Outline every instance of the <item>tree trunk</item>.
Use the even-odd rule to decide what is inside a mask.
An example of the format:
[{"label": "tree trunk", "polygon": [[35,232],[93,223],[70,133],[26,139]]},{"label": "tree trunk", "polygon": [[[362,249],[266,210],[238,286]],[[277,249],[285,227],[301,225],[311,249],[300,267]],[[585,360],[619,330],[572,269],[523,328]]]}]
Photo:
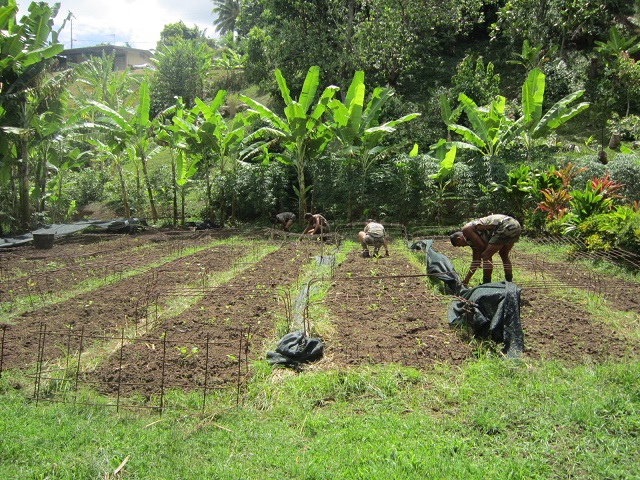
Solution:
[{"label": "tree trunk", "polygon": [[47,175],[47,153],[46,148],[42,153],[43,157],[42,162],[38,162],[37,177],[36,182],[37,180],[40,190],[40,198],[38,202],[38,212],[44,212],[46,207],[45,196],[46,191]]},{"label": "tree trunk", "polygon": [[130,209],[128,203],[128,197],[126,185],[123,174],[121,165],[118,161],[117,165],[119,176],[122,196],[122,200],[124,209],[125,218],[129,218],[131,217],[130,213]]},{"label": "tree trunk", "polygon": [[147,168],[147,164],[146,159],[144,155],[141,156],[141,161],[145,183],[147,188],[147,194],[148,192],[151,214],[153,223],[156,224],[158,219],[158,216],[154,200],[152,187],[149,178]]},{"label": "tree trunk", "polygon": [[178,211],[177,192],[176,169],[175,159],[173,153],[173,149],[171,158],[172,160],[172,177],[173,209],[173,224],[174,228],[177,224],[178,218]]},{"label": "tree trunk", "polygon": [[185,188],[183,185],[181,188],[181,226],[185,226]]},{"label": "tree trunk", "polygon": [[27,231],[30,227],[30,217],[31,219],[29,192],[30,191],[29,176],[29,159],[26,139],[20,139],[21,159],[18,165],[19,190],[20,206],[20,228]]},{"label": "tree trunk", "polygon": [[304,175],[304,171],[299,168],[297,173],[298,175],[299,200],[299,218],[304,219],[304,216],[307,211],[306,188]]}]

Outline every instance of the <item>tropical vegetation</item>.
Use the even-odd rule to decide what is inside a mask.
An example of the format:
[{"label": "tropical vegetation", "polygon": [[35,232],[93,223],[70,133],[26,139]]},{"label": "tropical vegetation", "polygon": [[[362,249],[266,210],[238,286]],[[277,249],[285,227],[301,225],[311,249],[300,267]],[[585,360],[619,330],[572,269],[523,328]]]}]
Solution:
[{"label": "tropical vegetation", "polygon": [[0,2],[0,185],[0,224],[4,234],[26,232],[42,224],[80,219],[88,203],[107,205],[115,215],[144,217],[157,226],[203,219],[220,226],[264,221],[272,211],[320,212],[336,223],[372,217],[410,224],[458,225],[470,217],[499,211],[519,217],[529,234],[573,235],[585,241],[586,248],[640,250],[640,123],[639,2],[553,0],[549,2],[482,0],[412,2],[323,0],[318,2],[213,0],[214,25],[222,37],[215,41],[179,22],[164,27],[148,71],[114,71],[112,58],[107,55],[61,70],[56,60],[63,50],[55,24],[59,6],[34,1],[27,12],[19,12],[14,0]]}]

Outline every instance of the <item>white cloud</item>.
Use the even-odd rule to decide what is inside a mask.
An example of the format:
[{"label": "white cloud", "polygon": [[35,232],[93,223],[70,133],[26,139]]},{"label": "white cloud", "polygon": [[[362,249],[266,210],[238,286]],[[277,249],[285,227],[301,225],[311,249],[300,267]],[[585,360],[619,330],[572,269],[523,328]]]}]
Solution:
[{"label": "white cloud", "polygon": [[[206,30],[206,37],[215,37],[214,17],[212,13],[213,3],[209,0],[110,0],[106,2],[102,0],[60,0],[60,10],[54,22],[58,29],[70,11],[73,15],[72,23],[68,21],[59,38],[66,48],[76,48],[90,46],[101,43],[108,43],[118,45],[129,45],[136,48],[153,49],[160,37],[160,33],[165,25],[182,21],[189,28],[196,26],[201,30]],[[19,9],[18,18],[27,13],[29,0],[17,0]],[[71,30],[73,30],[73,42],[71,42]]]}]

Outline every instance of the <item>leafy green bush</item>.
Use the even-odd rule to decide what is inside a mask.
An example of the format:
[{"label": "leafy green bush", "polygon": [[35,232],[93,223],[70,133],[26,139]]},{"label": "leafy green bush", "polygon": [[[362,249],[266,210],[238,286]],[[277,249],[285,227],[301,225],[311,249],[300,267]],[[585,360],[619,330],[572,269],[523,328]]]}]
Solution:
[{"label": "leafy green bush", "polygon": [[66,198],[75,200],[78,206],[83,206],[93,202],[97,202],[103,200],[104,196],[104,185],[109,176],[106,171],[87,168],[76,171],[69,171],[64,181],[63,189],[63,193]]},{"label": "leafy green bush", "polygon": [[569,202],[571,206],[571,214],[579,223],[594,215],[596,215],[604,212],[612,207],[613,200],[593,189],[590,183],[588,183],[583,190],[574,190],[570,192],[572,198]]},{"label": "leafy green bush", "polygon": [[636,115],[630,115],[620,118],[617,113],[613,113],[611,119],[607,120],[607,126],[610,131],[615,131],[619,133],[622,140],[629,141],[634,141],[640,139],[640,118]]},{"label": "leafy green bush", "polygon": [[640,200],[640,155],[636,154],[619,154],[606,166],[610,173],[611,179],[623,185],[620,192],[626,199],[629,204]]},{"label": "leafy green bush", "polygon": [[493,64],[488,61],[485,67],[483,57],[472,54],[468,54],[458,66],[455,74],[452,78],[452,87],[450,93],[450,100],[457,101],[458,95],[463,93],[474,101],[477,105],[481,106],[489,104],[496,96],[500,94],[500,76],[495,73]]},{"label": "leafy green bush", "polygon": [[[572,178],[569,184],[569,188],[574,189],[583,189],[586,183],[590,181],[593,178],[600,178],[605,176],[607,172],[607,166],[604,165],[597,161],[597,157],[594,155],[587,155],[569,160],[575,167],[577,173]],[[618,180],[614,178],[613,180]]]},{"label": "leafy green bush", "polygon": [[[584,89],[586,80],[584,74],[587,70],[587,61],[583,55],[573,54],[570,59],[556,58],[550,62],[544,64],[541,68],[546,77],[545,98],[545,104],[551,105],[566,96],[575,91]],[[580,68],[575,64],[580,64]]]},{"label": "leafy green bush", "polygon": [[624,206],[618,206],[609,212],[592,215],[577,226],[577,230],[584,240],[588,250],[608,251],[612,248],[617,247],[634,252],[640,252],[640,212],[635,212],[630,207]]}]

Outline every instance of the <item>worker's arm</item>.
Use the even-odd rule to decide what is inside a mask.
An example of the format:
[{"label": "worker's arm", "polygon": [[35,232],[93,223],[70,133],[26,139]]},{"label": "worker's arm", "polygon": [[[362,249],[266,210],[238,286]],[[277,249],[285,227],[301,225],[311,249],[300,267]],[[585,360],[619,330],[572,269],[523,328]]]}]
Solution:
[{"label": "worker's arm", "polygon": [[472,260],[469,271],[468,271],[466,276],[462,283],[467,288],[470,280],[473,276],[475,272],[481,265],[481,256],[482,250],[476,247],[472,247]]},{"label": "worker's arm", "polygon": [[301,235],[301,239],[311,228],[311,223],[307,223],[307,225],[303,231]]}]

